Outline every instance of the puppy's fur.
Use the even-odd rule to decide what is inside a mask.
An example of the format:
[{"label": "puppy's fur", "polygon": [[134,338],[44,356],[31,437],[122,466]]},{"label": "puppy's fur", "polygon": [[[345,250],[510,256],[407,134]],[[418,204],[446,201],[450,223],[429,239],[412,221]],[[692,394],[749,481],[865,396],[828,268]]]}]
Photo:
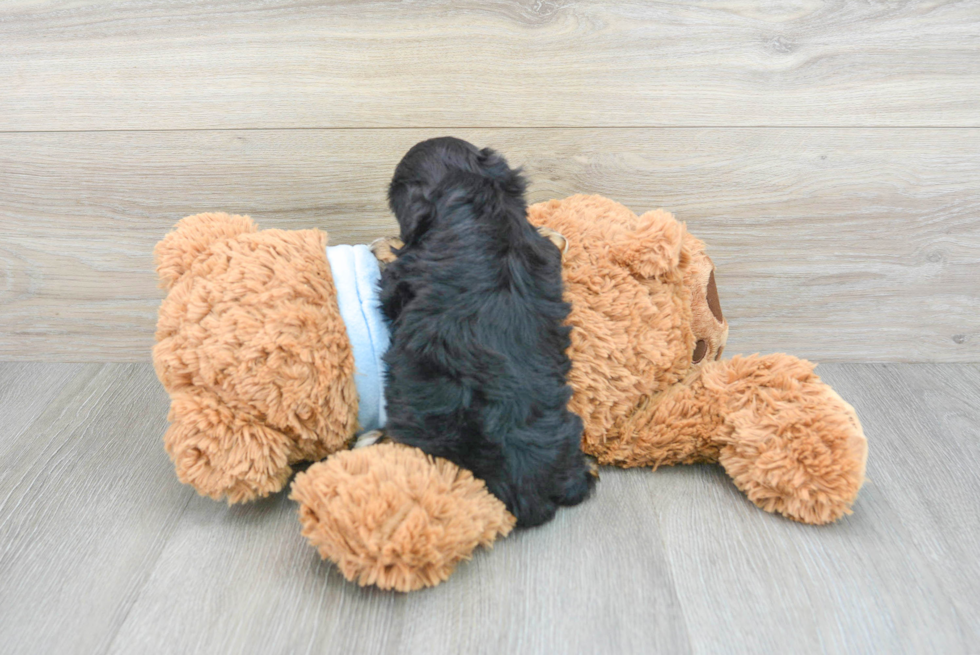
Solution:
[{"label": "puppy's fur", "polygon": [[395,441],[414,446],[473,471],[517,518],[519,526],[534,526],[552,519],[558,506],[578,504],[587,496],[592,480],[580,449],[582,421],[566,407],[572,391],[565,381],[571,365],[566,353],[571,329],[562,324],[570,309],[562,299],[561,252],[526,221],[525,180],[498,154],[452,137],[427,140],[412,148],[397,167],[389,191],[389,204],[399,223],[403,246],[382,272],[381,307],[392,325],[391,346],[386,355],[387,435]]}]

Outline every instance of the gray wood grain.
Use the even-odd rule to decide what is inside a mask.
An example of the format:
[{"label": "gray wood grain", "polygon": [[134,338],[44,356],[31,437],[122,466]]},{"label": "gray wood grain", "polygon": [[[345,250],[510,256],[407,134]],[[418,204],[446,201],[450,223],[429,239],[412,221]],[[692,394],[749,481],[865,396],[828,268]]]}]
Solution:
[{"label": "gray wood grain", "polygon": [[482,1],[397,3],[355,0],[315,3],[280,0],[256,3],[229,0],[183,3],[161,1],[80,3],[71,1],[15,0],[0,7],[0,78],[6,82],[0,101],[0,130],[69,130],[299,127],[785,125],[892,125],[979,126],[976,99],[980,93],[980,59],[977,54],[980,7],[976,2],[868,3],[798,1],[766,5],[746,0],[727,2]]},{"label": "gray wood grain", "polygon": [[980,458],[980,365],[837,365],[820,366],[817,371],[857,408],[869,441],[868,479],[851,516],[824,528],[798,525],[760,512],[744,499],[716,466],[658,470],[647,496],[660,525],[676,588],[686,616],[712,617],[698,625],[693,652],[784,653],[973,653],[980,638],[980,567],[974,546],[980,535],[980,478],[974,466]]},{"label": "gray wood grain", "polygon": [[[529,199],[537,201],[583,192],[605,194],[640,212],[662,206],[670,209],[707,243],[717,266],[722,305],[732,327],[728,352],[785,351],[819,360],[980,361],[980,129],[790,129],[709,129],[453,130],[458,136],[501,149],[514,164],[523,164],[532,182]],[[0,359],[63,361],[148,361],[159,298],[152,269],[151,248],[182,215],[209,210],[249,213],[264,227],[328,229],[334,243],[364,242],[396,229],[384,202],[386,184],[399,157],[418,140],[446,132],[434,130],[323,130],[0,134],[0,345]]]},{"label": "gray wood grain", "polygon": [[[561,511],[552,524],[511,536],[463,565],[443,586],[407,595],[357,588],[322,561],[300,536],[294,505],[283,494],[245,507],[230,507],[198,497],[177,483],[159,441],[167,402],[148,365],[3,365],[0,410],[21,428],[0,433],[0,615],[4,652],[303,653],[331,652],[696,653],[970,653],[980,638],[980,565],[974,552],[980,529],[976,499],[980,489],[980,364],[824,365],[818,371],[859,411],[871,445],[867,483],[851,516],[829,527],[805,526],[763,513],[745,500],[718,467],[700,466],[624,471],[605,468],[595,496],[580,507]],[[23,384],[24,393],[14,398],[8,389]]]},{"label": "gray wood grain", "polygon": [[[0,431],[0,631],[3,653],[102,652],[111,643],[193,492],[177,483],[161,441],[167,408],[166,395],[155,380],[151,367],[144,365],[73,366],[61,387],[40,414],[16,432]],[[4,399],[0,415],[17,418],[26,405]],[[51,378],[52,368],[33,364],[38,380]],[[14,365],[3,364],[0,373],[9,373]]]},{"label": "gray wood grain", "polygon": [[[7,462],[6,456],[11,456],[5,450],[5,445],[16,443],[22,430],[33,422],[74,378],[79,370],[78,366],[66,364],[0,363],[0,436],[0,462]],[[11,470],[4,466],[1,475],[6,475]]]},{"label": "gray wood grain", "polygon": [[295,504],[281,496],[249,507],[229,509],[204,499],[193,500],[113,644],[114,653],[144,652],[166,642],[173,653],[243,652],[486,653],[595,652],[688,652],[688,635],[663,557],[657,524],[647,521],[642,507],[621,500],[642,494],[642,478],[611,481],[611,493],[603,493],[579,508],[564,511],[547,527],[514,535],[460,566],[449,584],[407,596],[356,587],[323,562],[299,534]]}]

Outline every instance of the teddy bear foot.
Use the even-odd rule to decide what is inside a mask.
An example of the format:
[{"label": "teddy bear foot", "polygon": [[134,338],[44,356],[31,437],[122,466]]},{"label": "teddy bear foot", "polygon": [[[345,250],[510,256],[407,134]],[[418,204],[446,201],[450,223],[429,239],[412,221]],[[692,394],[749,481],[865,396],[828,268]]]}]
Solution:
[{"label": "teddy bear foot", "polygon": [[854,409],[813,372],[814,364],[788,355],[738,357],[718,364],[708,376],[723,373],[733,411],[726,418],[727,434],[719,439],[718,460],[741,490],[760,508],[807,524],[827,524],[849,514],[864,480],[869,445]]},{"label": "teddy bear foot", "polygon": [[447,579],[460,561],[469,559],[477,546],[490,546],[498,536],[507,536],[516,522],[503,503],[489,493],[483,482],[446,460],[428,457],[421,450],[392,443],[381,444],[339,453],[296,476],[290,497],[299,503],[302,533],[324,558],[334,562],[346,578],[363,586],[369,585],[405,592],[436,585]]}]

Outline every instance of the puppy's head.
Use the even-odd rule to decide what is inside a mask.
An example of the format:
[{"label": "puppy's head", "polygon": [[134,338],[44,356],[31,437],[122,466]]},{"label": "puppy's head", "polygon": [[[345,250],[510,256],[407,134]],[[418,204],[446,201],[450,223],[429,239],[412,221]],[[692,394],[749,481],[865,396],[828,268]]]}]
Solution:
[{"label": "puppy's head", "polygon": [[417,241],[431,225],[435,217],[437,203],[444,194],[463,180],[478,178],[509,197],[522,203],[526,185],[519,171],[510,168],[503,156],[489,148],[479,149],[470,143],[454,137],[439,137],[420,142],[408,151],[396,168],[388,193],[389,206],[399,222],[401,238],[407,245]]}]

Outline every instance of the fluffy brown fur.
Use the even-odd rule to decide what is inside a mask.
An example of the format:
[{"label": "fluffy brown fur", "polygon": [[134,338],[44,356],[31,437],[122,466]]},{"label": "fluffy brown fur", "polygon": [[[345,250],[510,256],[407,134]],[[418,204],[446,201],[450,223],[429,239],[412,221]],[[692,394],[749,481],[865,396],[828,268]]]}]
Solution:
[{"label": "fluffy brown fur", "polygon": [[[574,196],[564,200],[537,204],[529,208],[529,221],[559,231],[569,243],[562,267],[567,300],[571,302],[573,399],[569,406],[586,420],[582,449],[603,463],[624,467],[651,467],[698,462],[720,462],[740,489],[760,507],[802,522],[822,524],[848,514],[864,479],[867,444],[855,411],[813,373],[813,364],[785,354],[717,360],[729,332],[716,299],[708,302],[714,267],[701,242],[688,234],[684,226],[663,210],[638,216],[620,204],[598,196]],[[705,351],[695,358],[698,341],[705,341]]]},{"label": "fluffy brown fur", "polygon": [[504,504],[488,492],[484,483],[445,459],[429,457],[417,448],[390,443],[344,452],[297,475],[290,496],[299,503],[303,533],[326,560],[332,560],[349,580],[404,592],[435,585],[447,579],[460,561],[469,559],[476,546],[490,546],[498,536],[507,536],[515,524],[515,518],[505,510]]},{"label": "fluffy brown fur", "polygon": [[325,252],[327,234],[314,230],[290,231],[274,230],[258,231],[249,217],[202,213],[182,219],[155,249],[158,274],[168,294],[160,306],[153,358],[158,377],[171,396],[170,425],[164,441],[181,480],[211,498],[240,502],[279,491],[290,477],[293,463],[320,459],[345,446],[356,431],[357,404],[353,358],[336,302],[336,294]]}]

